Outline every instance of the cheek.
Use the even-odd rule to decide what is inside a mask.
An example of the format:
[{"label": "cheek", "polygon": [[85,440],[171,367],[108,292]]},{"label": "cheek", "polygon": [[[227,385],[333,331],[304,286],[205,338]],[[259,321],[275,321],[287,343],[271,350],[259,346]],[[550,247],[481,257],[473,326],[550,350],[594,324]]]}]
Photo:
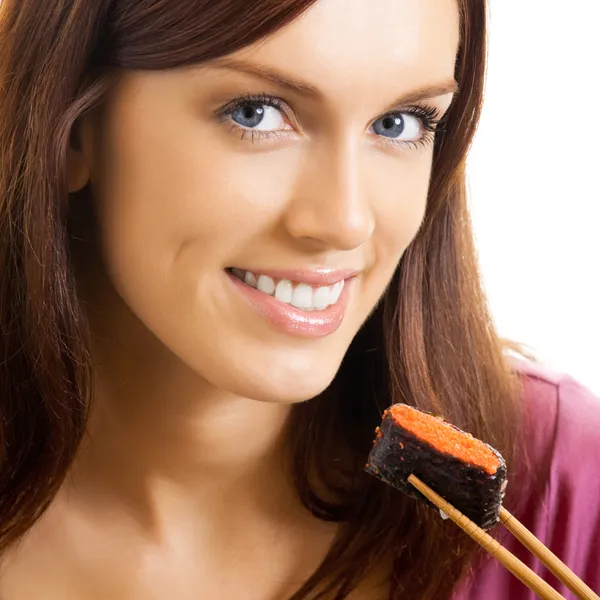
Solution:
[{"label": "cheek", "polygon": [[378,270],[385,286],[389,282],[404,252],[416,235],[425,215],[431,168],[431,152],[419,151],[394,169],[394,175],[390,177],[390,168],[387,172],[388,177],[379,177],[375,186],[376,208],[375,262],[379,266]]},{"label": "cheek", "polygon": [[99,199],[99,213],[108,263],[119,270],[152,270],[160,277],[177,261],[181,252],[192,252],[201,263],[223,267],[231,266],[227,261],[243,252],[257,235],[266,234],[275,226],[294,181],[297,161],[293,156],[268,157],[248,154],[240,156],[222,142],[212,141],[205,131],[199,132],[192,127],[173,124],[146,126],[142,121],[132,130],[109,129],[102,167],[101,184],[96,192]]}]

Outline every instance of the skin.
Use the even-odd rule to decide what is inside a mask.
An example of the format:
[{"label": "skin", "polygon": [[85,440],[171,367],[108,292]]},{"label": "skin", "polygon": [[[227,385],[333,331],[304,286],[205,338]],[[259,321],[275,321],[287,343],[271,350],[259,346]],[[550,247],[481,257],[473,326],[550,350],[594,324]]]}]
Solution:
[{"label": "skin", "polygon": [[[78,123],[79,142],[69,152],[69,187],[74,192],[90,180],[99,216],[99,250],[83,257],[82,293],[88,304],[98,376],[97,398],[87,438],[74,468],[52,507],[6,560],[0,581],[0,595],[4,600],[43,597],[47,600],[197,598],[262,600],[288,597],[322,560],[336,532],[335,526],[317,521],[302,508],[285,473],[283,429],[292,404],[318,395],[332,380],[353,337],[378,302],[424,216],[433,144],[392,146],[375,133],[371,125],[393,108],[402,113],[410,106],[433,106],[441,117],[451,102],[452,92],[410,103],[395,102],[421,89],[451,83],[458,42],[458,12],[454,0],[321,0],[303,17],[264,41],[226,58],[229,62],[163,72],[119,74],[103,109]],[[243,300],[223,270],[232,266],[253,270],[326,267],[358,269],[343,322],[335,334],[308,339],[284,333],[259,316]],[[286,102],[284,113],[270,112],[271,122],[283,124],[276,138],[253,140],[214,115],[219,108],[247,93],[272,95]],[[240,61],[277,71],[317,89],[312,96],[238,69]],[[383,566],[351,598],[385,599],[387,569]]]}]

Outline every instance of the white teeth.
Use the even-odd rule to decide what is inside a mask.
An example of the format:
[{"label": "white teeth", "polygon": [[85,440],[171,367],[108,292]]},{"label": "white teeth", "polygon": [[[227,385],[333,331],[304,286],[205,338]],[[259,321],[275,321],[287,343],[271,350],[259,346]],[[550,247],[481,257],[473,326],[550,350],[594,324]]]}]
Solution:
[{"label": "white teeth", "polygon": [[258,279],[257,288],[260,291],[265,293],[272,296],[275,291],[275,284],[274,280],[270,277],[265,275],[260,275]]},{"label": "white teeth", "polygon": [[322,310],[338,302],[344,286],[344,279],[330,286],[313,287],[305,283],[294,283],[286,278],[277,282],[271,277],[254,273],[235,268],[231,268],[231,273],[248,285],[268,295],[274,296],[278,300],[304,310]]},{"label": "white teeth", "polygon": [[324,286],[316,289],[313,293],[313,301],[314,307],[318,310],[323,310],[329,306],[331,293],[330,292],[330,287]]},{"label": "white teeth", "polygon": [[339,299],[344,286],[344,279],[331,286],[330,291],[330,296],[329,300],[330,304],[335,304]]},{"label": "white teeth", "polygon": [[293,291],[291,302],[292,305],[298,308],[312,308],[313,302],[313,292],[312,287],[308,285],[303,283],[299,283]]},{"label": "white teeth", "polygon": [[[254,274],[248,271],[246,271],[244,275],[239,279],[243,279],[244,282],[248,285],[255,288],[257,287],[257,279]],[[235,269],[233,273],[237,275],[236,270]]]},{"label": "white teeth", "polygon": [[288,303],[292,303],[293,291],[293,287],[291,281],[286,279],[283,279],[277,284],[275,292],[275,298],[283,302]]}]

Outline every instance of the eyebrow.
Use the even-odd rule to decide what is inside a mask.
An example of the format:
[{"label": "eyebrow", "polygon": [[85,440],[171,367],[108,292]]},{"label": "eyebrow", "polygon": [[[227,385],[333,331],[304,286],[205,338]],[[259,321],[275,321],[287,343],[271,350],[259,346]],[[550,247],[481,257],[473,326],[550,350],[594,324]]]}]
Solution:
[{"label": "eyebrow", "polygon": [[[322,99],[323,95],[319,89],[307,83],[298,80],[280,71],[261,65],[237,59],[222,58],[212,61],[212,66],[244,73],[254,76],[307,97]],[[427,85],[412,91],[396,99],[389,107],[393,108],[405,104],[458,92],[458,85],[454,77],[436,84]]]},{"label": "eyebrow", "polygon": [[438,97],[450,94],[455,94],[458,90],[458,84],[454,78],[451,78],[446,81],[441,82],[437,84],[426,85],[397,98],[389,107],[390,110],[396,107],[424,100]]},{"label": "eyebrow", "polygon": [[273,69],[257,64],[240,60],[228,59],[223,58],[212,61],[212,65],[216,67],[245,73],[257,77],[275,84],[280,87],[288,89],[304,96],[321,98],[322,94],[317,88],[308,84],[297,80],[288,75]]}]

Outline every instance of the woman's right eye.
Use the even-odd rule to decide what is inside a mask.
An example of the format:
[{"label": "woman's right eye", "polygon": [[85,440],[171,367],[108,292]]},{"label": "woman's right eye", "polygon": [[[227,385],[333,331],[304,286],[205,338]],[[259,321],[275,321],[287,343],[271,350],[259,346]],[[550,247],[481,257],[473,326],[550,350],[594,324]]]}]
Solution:
[{"label": "woman's right eye", "polygon": [[237,126],[247,129],[257,131],[274,132],[290,128],[286,126],[286,122],[280,109],[272,105],[261,102],[245,102],[228,111],[229,117]]}]

